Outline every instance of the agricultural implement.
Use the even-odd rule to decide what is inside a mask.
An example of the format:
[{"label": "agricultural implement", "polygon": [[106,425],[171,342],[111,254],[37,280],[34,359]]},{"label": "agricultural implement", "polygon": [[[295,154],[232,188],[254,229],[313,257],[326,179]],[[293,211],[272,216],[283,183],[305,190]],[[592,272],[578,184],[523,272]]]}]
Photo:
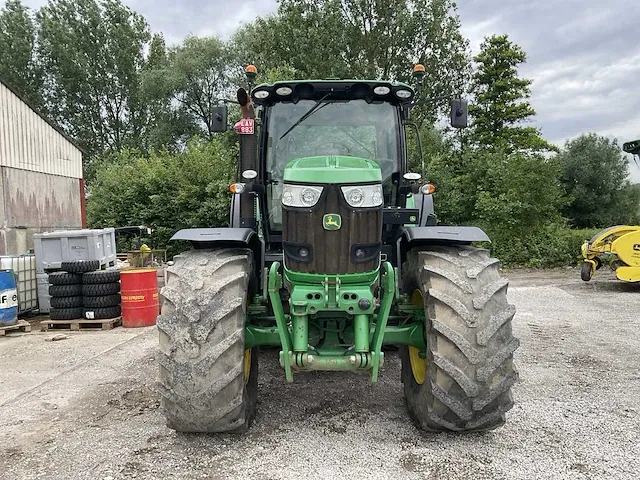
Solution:
[{"label": "agricultural implement", "polygon": [[[607,228],[598,233],[589,241],[584,242],[581,249],[583,258],[583,262],[581,270],[581,280],[590,281],[594,274],[604,264],[603,259],[607,257],[619,280],[630,282],[640,282],[640,226],[619,225]],[[635,156],[640,154],[640,140],[623,143],[623,151]]]},{"label": "agricultural implement", "polygon": [[[421,174],[408,171],[406,129],[412,127],[410,113],[420,97],[424,66],[414,68],[415,87],[398,82],[349,80],[286,81],[254,86],[255,66],[247,67],[250,88],[237,91],[243,117],[233,128],[240,136],[239,182],[233,184],[229,227],[188,229],[177,232],[172,239],[191,242],[193,248],[175,257],[162,292],[164,302],[157,322],[160,337],[159,378],[163,409],[169,428],[186,432],[235,432],[248,430],[256,409],[259,346],[277,347],[285,381],[292,382],[299,371],[350,371],[376,383],[385,359],[383,345],[396,346],[400,350],[406,407],[417,426],[428,431],[487,431],[504,424],[505,414],[513,405],[511,387],[518,379],[512,356],[520,343],[513,337],[511,322],[516,310],[507,300],[508,281],[500,276],[498,260],[472,244],[490,239],[476,226],[438,226],[433,206],[434,186],[421,180]],[[463,100],[451,99],[451,126],[466,127],[467,105]],[[228,129],[226,104],[218,106],[213,114],[216,132]]]},{"label": "agricultural implement", "polygon": [[596,271],[601,268],[605,256],[611,257],[611,265],[618,279],[629,282],[640,282],[640,226],[614,226],[601,231],[590,240],[583,243],[582,248],[583,263],[581,270],[581,279],[589,282]]}]

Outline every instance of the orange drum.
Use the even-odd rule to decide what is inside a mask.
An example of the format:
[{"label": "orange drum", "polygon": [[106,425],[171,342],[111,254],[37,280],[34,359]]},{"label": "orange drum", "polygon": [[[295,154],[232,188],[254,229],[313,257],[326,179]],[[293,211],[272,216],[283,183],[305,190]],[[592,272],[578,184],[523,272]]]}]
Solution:
[{"label": "orange drum", "polygon": [[156,269],[149,268],[126,269],[120,272],[122,323],[124,328],[141,327],[155,325],[157,317],[159,314],[159,296]]}]

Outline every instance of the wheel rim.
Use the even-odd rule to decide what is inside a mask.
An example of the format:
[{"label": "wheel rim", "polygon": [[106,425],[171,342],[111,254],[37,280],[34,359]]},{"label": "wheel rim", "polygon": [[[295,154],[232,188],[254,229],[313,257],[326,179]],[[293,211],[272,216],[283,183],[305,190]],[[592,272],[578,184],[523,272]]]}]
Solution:
[{"label": "wheel rim", "polygon": [[246,349],[244,353],[244,379],[245,383],[247,383],[250,375],[251,369],[251,353],[252,355],[251,349]]},{"label": "wheel rim", "polygon": [[[414,379],[417,384],[421,385],[425,382],[427,367],[427,362],[425,358],[420,357],[420,350],[413,346],[409,346],[408,350],[409,352],[409,358],[411,370]],[[424,302],[422,292],[416,288],[413,293],[410,300],[413,305],[420,306],[424,306]]]}]

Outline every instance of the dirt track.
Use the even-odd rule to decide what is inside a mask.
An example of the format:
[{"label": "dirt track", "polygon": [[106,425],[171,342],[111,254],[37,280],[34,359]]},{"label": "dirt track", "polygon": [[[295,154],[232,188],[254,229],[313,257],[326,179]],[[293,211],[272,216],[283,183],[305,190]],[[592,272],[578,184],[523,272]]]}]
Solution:
[{"label": "dirt track", "polygon": [[37,332],[0,338],[0,478],[5,479],[240,478],[273,479],[303,477],[312,478],[470,478],[477,479],[594,478],[636,479],[640,470],[640,287],[623,284],[602,273],[590,284],[581,283],[577,270],[557,270],[549,272],[506,272],[511,281],[509,297],[518,310],[513,326],[522,346],[515,354],[522,381],[514,388],[516,406],[508,413],[508,425],[492,433],[467,435],[425,434],[414,429],[405,411],[397,356],[390,354],[378,385],[371,387],[365,378],[346,374],[297,374],[295,384],[285,384],[275,351],[264,351],[260,358],[260,397],[256,421],[247,436],[178,435],[164,426],[155,389],[155,328],[71,334],[67,341],[45,342],[53,334]]}]

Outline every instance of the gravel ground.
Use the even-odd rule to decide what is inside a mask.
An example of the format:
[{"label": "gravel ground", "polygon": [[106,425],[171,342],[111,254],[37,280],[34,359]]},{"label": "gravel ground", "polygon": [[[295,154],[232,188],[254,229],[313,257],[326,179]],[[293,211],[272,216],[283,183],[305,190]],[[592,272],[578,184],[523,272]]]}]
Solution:
[{"label": "gravel ground", "polygon": [[340,373],[296,375],[294,384],[285,384],[275,351],[264,351],[260,358],[260,380],[257,418],[248,435],[179,435],[165,427],[155,387],[154,351],[157,340],[155,326],[133,331],[120,328],[106,332],[71,333],[64,341],[46,342],[54,334],[37,332],[0,338],[0,479],[127,479],[131,478],[228,479],[332,478],[409,479],[515,479],[552,478],[637,479],[640,465],[640,286],[624,285],[602,271],[591,284],[582,283],[576,269],[545,272],[511,271],[509,297],[518,310],[513,327],[522,344],[515,356],[522,380],[514,388],[516,406],[509,412],[506,426],[491,433],[466,435],[424,434],[415,429],[406,414],[399,377],[400,364],[396,354],[389,354],[378,385],[371,387],[366,377]]}]

